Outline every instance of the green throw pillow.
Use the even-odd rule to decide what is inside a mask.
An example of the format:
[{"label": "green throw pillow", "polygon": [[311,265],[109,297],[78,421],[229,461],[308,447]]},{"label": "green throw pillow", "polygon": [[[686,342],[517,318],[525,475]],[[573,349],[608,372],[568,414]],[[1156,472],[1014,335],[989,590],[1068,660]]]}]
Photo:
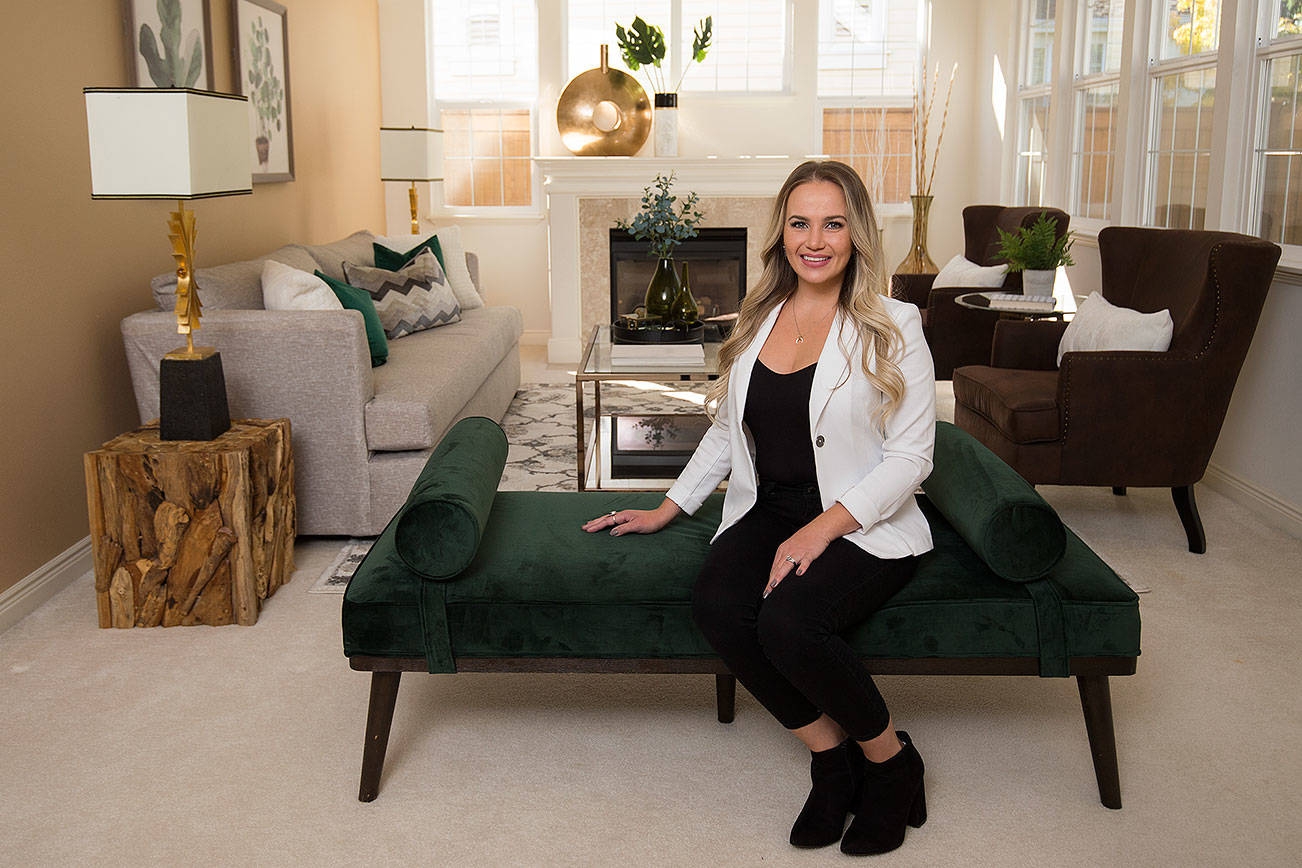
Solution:
[{"label": "green throw pillow", "polygon": [[428,238],[416,244],[405,252],[397,252],[377,242],[372,243],[376,267],[391,271],[397,271],[415,259],[422,249],[429,248],[433,253],[446,274],[446,265],[443,251],[436,235],[432,235]]},{"label": "green throw pillow", "polygon": [[317,270],[314,274],[326,283],[332,290],[344,308],[362,312],[373,367],[386,364],[388,356],[388,344],[385,332],[371,296],[366,290],[354,287],[342,281],[332,278]]}]

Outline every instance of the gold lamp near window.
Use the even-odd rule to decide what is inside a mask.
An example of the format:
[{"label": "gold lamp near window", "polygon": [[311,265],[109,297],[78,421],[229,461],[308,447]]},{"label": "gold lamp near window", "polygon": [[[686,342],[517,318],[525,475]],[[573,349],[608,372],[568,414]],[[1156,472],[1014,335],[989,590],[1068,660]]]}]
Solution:
[{"label": "gold lamp near window", "polygon": [[392,127],[381,127],[380,133],[382,181],[410,181],[409,196],[412,234],[419,234],[418,201],[417,182],[443,182],[442,129],[418,128],[413,126],[408,128]]},{"label": "gold lamp near window", "polygon": [[230,422],[220,355],[213,347],[195,347],[192,332],[200,327],[201,307],[194,278],[195,214],[184,207],[184,200],[252,193],[248,98],[242,96],[183,88],[85,88],[93,199],[167,199],[178,200],[168,222],[173,257],[177,265],[176,314],[178,332],[186,336],[186,345],[166,354],[160,365],[160,440],[212,440],[228,429]]}]

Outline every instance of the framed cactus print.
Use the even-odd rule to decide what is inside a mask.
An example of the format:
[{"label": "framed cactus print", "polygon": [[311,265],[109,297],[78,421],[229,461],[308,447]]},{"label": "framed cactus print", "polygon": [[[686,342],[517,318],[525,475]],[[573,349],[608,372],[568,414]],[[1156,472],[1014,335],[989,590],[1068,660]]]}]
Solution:
[{"label": "framed cactus print", "polygon": [[209,0],[122,0],[122,23],[127,44],[128,82],[134,87],[214,89]]},{"label": "framed cactus print", "polygon": [[293,181],[294,175],[286,8],[270,0],[234,0],[232,7],[234,66],[236,81],[235,92],[249,98],[252,174],[253,183]]}]

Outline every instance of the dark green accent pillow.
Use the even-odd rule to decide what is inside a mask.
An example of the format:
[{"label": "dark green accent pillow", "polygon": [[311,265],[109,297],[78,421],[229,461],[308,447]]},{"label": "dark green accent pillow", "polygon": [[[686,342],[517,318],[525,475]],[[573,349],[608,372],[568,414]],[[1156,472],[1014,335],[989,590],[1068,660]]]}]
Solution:
[{"label": "dark green accent pillow", "polygon": [[1009,581],[1028,582],[1044,577],[1061,561],[1066,549],[1066,531],[1055,511],[1020,475],[971,435],[950,423],[937,421],[933,473],[921,485],[928,498],[960,536],[995,574]]},{"label": "dark green accent pillow", "polygon": [[373,247],[375,266],[386,270],[397,271],[410,262],[425,248],[429,248],[433,253],[446,274],[446,266],[444,254],[439,241],[436,235],[432,235],[425,240],[416,244],[404,253],[397,252],[377,242],[373,242]]},{"label": "dark green accent pillow", "polygon": [[442,582],[457,576],[474,560],[507,458],[507,439],[498,424],[486,417],[470,417],[455,424],[444,437],[427,462],[396,520],[395,546],[402,561],[413,571],[428,579]]},{"label": "dark green accent pillow", "polygon": [[387,363],[388,353],[388,344],[384,329],[370,294],[366,291],[330,277],[318,270],[314,274],[326,283],[332,290],[344,308],[362,312],[373,368]]}]

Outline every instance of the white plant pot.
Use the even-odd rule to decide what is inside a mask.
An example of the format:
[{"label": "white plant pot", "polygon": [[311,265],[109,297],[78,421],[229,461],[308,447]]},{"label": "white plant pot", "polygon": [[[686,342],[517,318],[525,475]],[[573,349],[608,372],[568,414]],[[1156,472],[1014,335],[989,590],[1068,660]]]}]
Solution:
[{"label": "white plant pot", "polygon": [[654,135],[654,152],[657,157],[673,157],[678,155],[678,115],[676,94],[656,94],[653,125]]},{"label": "white plant pot", "polygon": [[1035,270],[1027,269],[1022,271],[1023,294],[1027,295],[1050,296],[1054,295],[1054,286],[1056,274],[1056,269],[1046,270]]}]

